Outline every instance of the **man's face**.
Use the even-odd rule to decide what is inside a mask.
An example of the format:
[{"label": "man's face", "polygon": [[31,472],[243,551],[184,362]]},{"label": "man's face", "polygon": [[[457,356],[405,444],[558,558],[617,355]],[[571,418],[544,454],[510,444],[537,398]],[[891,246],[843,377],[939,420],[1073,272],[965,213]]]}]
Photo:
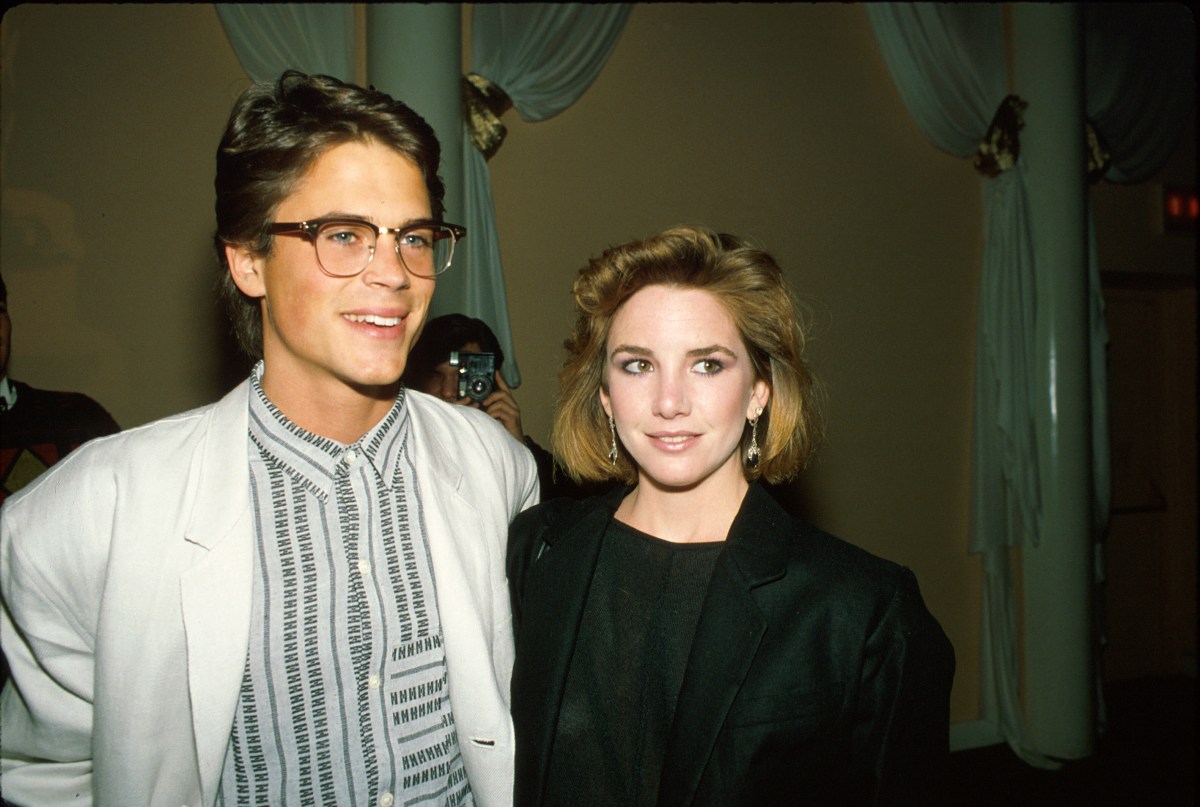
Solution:
[{"label": "man's face", "polygon": [[[276,235],[271,255],[257,258],[238,246],[227,249],[234,280],[244,293],[260,299],[263,313],[264,391],[285,413],[315,399],[332,406],[355,395],[392,400],[410,348],[420,334],[436,281],[409,274],[395,251],[394,234],[381,236],[373,259],[362,273],[353,277],[331,277],[321,270],[313,244],[307,237]],[[333,147],[322,155],[279,206],[274,221],[296,222],[338,215],[361,218],[381,226],[394,227],[431,217],[430,201],[422,174],[410,159],[379,143],[350,143]]]}]

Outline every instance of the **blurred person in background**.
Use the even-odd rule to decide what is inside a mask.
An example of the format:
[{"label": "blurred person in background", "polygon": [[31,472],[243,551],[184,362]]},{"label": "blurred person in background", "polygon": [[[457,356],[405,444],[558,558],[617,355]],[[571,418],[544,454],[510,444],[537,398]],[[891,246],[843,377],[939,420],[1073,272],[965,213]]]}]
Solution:
[{"label": "blurred person in background", "polygon": [[[502,424],[515,439],[521,442],[531,451],[537,464],[542,501],[560,497],[581,498],[607,490],[611,486],[603,483],[577,482],[556,462],[552,454],[524,433],[519,406],[501,373],[505,357],[496,335],[483,320],[456,313],[435,317],[428,322],[412,352],[403,379],[405,387],[435,396],[447,402],[481,409]],[[451,364],[452,353],[490,354],[493,358],[492,390],[478,400],[470,394],[460,394],[460,385],[465,367]]]}]

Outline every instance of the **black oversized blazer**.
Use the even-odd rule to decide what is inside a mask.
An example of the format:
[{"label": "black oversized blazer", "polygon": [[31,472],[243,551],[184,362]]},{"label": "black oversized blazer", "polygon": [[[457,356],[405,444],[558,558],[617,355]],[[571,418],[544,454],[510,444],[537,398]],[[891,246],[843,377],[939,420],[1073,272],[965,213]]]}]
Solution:
[{"label": "black oversized blazer", "polygon": [[[924,606],[912,573],[792,518],[758,484],[752,484],[734,521],[708,587],[669,734],[658,800],[660,806],[921,803],[935,802],[948,751],[948,701],[954,666],[954,652],[940,627]],[[515,806],[541,805],[567,673],[605,528],[627,490],[581,501],[556,500],[524,512],[512,525],[508,564],[516,628],[516,661],[512,679],[512,706],[516,737]]]}]

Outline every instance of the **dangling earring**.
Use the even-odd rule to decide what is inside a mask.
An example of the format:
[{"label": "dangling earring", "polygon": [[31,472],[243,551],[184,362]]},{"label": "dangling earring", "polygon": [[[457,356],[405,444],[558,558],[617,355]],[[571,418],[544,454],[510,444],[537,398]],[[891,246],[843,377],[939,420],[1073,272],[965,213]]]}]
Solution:
[{"label": "dangling earring", "polygon": [[614,421],[610,414],[608,418],[610,429],[611,441],[610,450],[608,456],[611,466],[615,467],[616,461],[618,456],[617,441]]},{"label": "dangling earring", "polygon": [[761,453],[757,441],[757,428],[758,422],[763,410],[759,407],[754,418],[748,421],[752,430],[751,440],[747,451],[746,460],[747,467],[752,470],[757,468],[760,458]]}]

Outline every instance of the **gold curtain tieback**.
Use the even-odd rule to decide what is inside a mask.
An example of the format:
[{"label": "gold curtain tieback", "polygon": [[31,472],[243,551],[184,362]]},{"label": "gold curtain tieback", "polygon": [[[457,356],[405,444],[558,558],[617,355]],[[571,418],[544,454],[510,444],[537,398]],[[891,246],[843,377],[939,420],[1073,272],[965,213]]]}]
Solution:
[{"label": "gold curtain tieback", "polygon": [[1019,132],[1024,126],[1022,113],[1028,104],[1015,95],[1008,95],[999,107],[973,161],[973,165],[978,172],[988,177],[995,177],[1014,166],[1018,160],[1020,151]]},{"label": "gold curtain tieback", "polygon": [[488,161],[497,152],[507,134],[506,128],[499,118],[513,106],[511,98],[497,85],[481,75],[472,72],[463,78],[464,116],[468,123],[470,140]]}]

